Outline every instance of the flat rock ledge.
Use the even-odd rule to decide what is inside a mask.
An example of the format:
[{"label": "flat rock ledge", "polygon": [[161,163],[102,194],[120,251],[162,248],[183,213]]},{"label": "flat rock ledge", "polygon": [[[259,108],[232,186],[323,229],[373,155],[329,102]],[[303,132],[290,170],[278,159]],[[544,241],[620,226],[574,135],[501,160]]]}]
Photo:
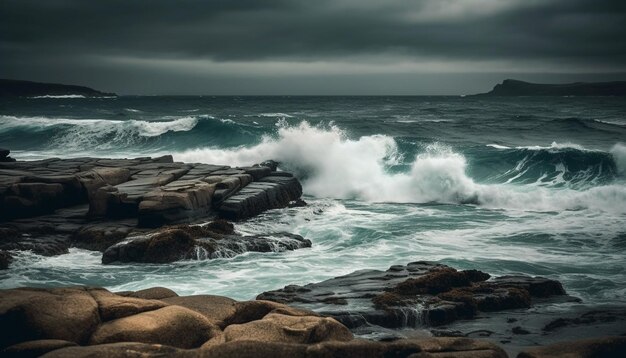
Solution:
[{"label": "flat rock ledge", "polygon": [[269,301],[236,301],[226,297],[203,295],[181,297],[166,288],[155,288],[134,292],[113,293],[101,288],[72,287],[47,289],[21,288],[0,291],[0,330],[12,333],[0,335],[0,354],[4,357],[89,357],[93,356],[134,357],[178,356],[183,357],[423,357],[506,357],[506,352],[492,343],[464,338],[432,338],[399,340],[392,342],[377,342],[355,339],[349,329],[334,319],[321,316],[313,312]]},{"label": "flat rock ledge", "polygon": [[369,325],[373,325],[390,328],[443,325],[459,319],[473,318],[479,312],[487,312],[530,307],[533,299],[565,295],[565,291],[559,282],[541,277],[515,276],[507,276],[492,278],[486,273],[475,270],[460,271],[444,265],[427,262],[414,262],[404,266],[393,266],[386,271],[370,270],[357,271],[351,274],[303,286],[291,285],[281,289],[260,294],[259,299],[295,305],[334,318],[351,329]]},{"label": "flat rock ledge", "polygon": [[[103,251],[131,236],[139,247],[141,236],[150,235],[152,229],[175,224],[205,222],[212,219],[222,218],[234,221],[249,218],[267,210],[307,204],[301,200],[302,190],[300,182],[288,172],[277,171],[277,162],[270,161],[247,167],[174,162],[170,155],[154,158],[116,159],[89,158],[51,159],[32,161],[12,161],[7,150],[0,151],[0,174],[0,269],[7,268],[11,261],[11,250],[29,250],[37,254],[51,256],[67,253],[70,247]],[[223,236],[194,237],[195,256],[202,257],[230,256],[246,251],[280,251],[306,247],[311,243],[293,234],[272,233],[261,237]],[[174,259],[140,259],[121,254],[118,261],[169,262]],[[175,257],[189,257],[189,253],[175,253]]]},{"label": "flat rock ledge", "polygon": [[[157,158],[116,159],[84,158],[63,159],[55,158],[33,161],[0,161],[0,220],[6,220],[52,213],[57,209],[84,203],[89,203],[89,216],[112,218],[137,218],[139,227],[154,227],[215,214],[233,221],[251,217],[269,209],[285,207],[302,196],[302,186],[290,173],[276,171],[277,163],[269,161],[249,167],[232,168],[224,165],[174,162],[171,155]],[[8,158],[8,150],[0,151],[1,158]]]}]

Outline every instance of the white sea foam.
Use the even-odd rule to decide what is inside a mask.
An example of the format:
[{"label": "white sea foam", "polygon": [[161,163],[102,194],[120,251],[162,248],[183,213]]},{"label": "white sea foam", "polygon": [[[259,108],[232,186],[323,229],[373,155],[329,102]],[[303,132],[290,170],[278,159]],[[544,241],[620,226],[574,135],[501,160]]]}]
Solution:
[{"label": "white sea foam", "polygon": [[159,136],[168,132],[188,131],[194,128],[198,122],[198,117],[190,116],[164,121],[120,120],[55,118],[41,117],[26,117],[0,116],[0,133],[18,128],[27,128],[34,131],[40,131],[58,127],[59,129],[52,139],[54,143],[66,149],[76,150],[117,148],[121,145],[131,145],[138,140]]},{"label": "white sea foam", "polygon": [[291,118],[294,116],[284,113],[277,112],[275,113],[261,113],[255,116],[261,117],[276,118]]},{"label": "white sea foam", "polygon": [[113,131],[135,131],[138,135],[148,137],[157,136],[170,131],[188,131],[195,127],[199,119],[194,116],[181,117],[176,119],[165,121],[118,120],[96,119],[80,119],[37,117],[27,117],[3,116],[0,117],[0,131],[4,131],[18,127],[43,128],[64,125],[70,125],[75,127],[78,132],[87,129],[90,134],[105,133],[109,133]]},{"label": "white sea foam", "polygon": [[626,176],[626,146],[622,143],[616,143],[610,151],[614,159],[617,168],[619,173]]},{"label": "white sea foam", "polygon": [[566,142],[564,143],[552,142],[550,146],[541,146],[537,145],[531,146],[520,146],[516,147],[516,149],[539,150],[552,150],[573,149],[583,151],[597,151],[597,150],[586,148],[581,145],[574,143]]},{"label": "white sea foam", "polygon": [[[559,189],[507,184],[477,184],[466,174],[467,162],[464,156],[443,145],[433,144],[415,158],[408,173],[389,174],[385,167],[395,162],[398,156],[397,144],[393,138],[382,135],[366,136],[351,140],[337,127],[315,127],[303,122],[296,126],[280,125],[277,137],[266,137],[256,146],[231,149],[207,148],[197,149],[175,154],[175,159],[188,162],[227,163],[234,165],[248,165],[270,159],[278,160],[283,168],[294,172],[303,180],[306,193],[319,197],[346,199],[354,198],[371,202],[450,203],[467,203],[492,208],[538,211],[554,211],[588,209],[617,212],[626,212],[626,186],[617,184],[595,187],[587,190]],[[563,148],[562,144],[553,143],[550,148]],[[573,144],[566,144],[566,148],[581,147]],[[617,148],[615,153],[620,153],[622,147]]]},{"label": "white sea foam", "polygon": [[510,147],[502,145],[496,144],[488,144],[485,146],[490,147],[497,149],[510,149]]}]

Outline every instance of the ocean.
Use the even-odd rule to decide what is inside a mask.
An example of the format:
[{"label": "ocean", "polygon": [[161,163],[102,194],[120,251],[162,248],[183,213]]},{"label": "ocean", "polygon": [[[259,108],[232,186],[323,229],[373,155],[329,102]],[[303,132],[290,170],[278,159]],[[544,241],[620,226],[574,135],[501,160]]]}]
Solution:
[{"label": "ocean", "polygon": [[313,241],[313,248],[281,253],[250,253],[230,258],[179,262],[165,265],[140,264],[100,265],[101,253],[75,249],[62,256],[44,257],[25,252],[17,254],[11,269],[0,272],[0,287],[80,285],[103,286],[115,291],[164,286],[183,294],[213,294],[251,300],[259,293],[292,284],[308,284],[362,269],[381,269],[418,260],[436,261],[461,269],[478,269],[494,275],[517,274],[540,275],[561,281],[568,293],[591,305],[623,303],[626,290],[626,99],[615,97],[308,97],[211,97],[122,96],[115,98],[25,98],[0,100],[0,147],[6,147],[17,160],[78,156],[135,157],[172,154],[177,161],[235,165],[249,165],[271,159],[281,162],[279,168],[295,173],[302,182],[308,207],[273,210],[235,226],[242,233],[290,231]]}]

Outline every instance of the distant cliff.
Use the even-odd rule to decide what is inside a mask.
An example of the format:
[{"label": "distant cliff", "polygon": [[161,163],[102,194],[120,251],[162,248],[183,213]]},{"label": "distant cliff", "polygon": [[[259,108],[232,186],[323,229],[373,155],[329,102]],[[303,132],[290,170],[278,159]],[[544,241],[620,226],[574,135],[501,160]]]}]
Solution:
[{"label": "distant cliff", "polygon": [[580,82],[565,84],[539,84],[510,79],[506,79],[501,84],[497,84],[490,92],[479,95],[482,96],[626,96],[626,81],[602,82],[590,83]]},{"label": "distant cliff", "polygon": [[25,81],[4,79],[0,79],[0,97],[27,97],[50,96],[76,96],[93,97],[116,96],[114,93],[105,93],[87,87],[71,85],[44,83]]}]

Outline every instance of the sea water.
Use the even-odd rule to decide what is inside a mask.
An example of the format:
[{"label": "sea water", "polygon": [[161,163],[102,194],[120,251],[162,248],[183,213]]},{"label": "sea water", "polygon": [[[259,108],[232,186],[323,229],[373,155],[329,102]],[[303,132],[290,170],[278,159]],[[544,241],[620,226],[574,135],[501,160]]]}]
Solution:
[{"label": "sea water", "polygon": [[386,269],[391,265],[423,260],[444,263],[460,269],[476,268],[494,275],[516,274],[539,275],[562,281],[568,293],[591,305],[621,303],[626,293],[626,99],[614,97],[563,98],[411,97],[121,97],[115,98],[26,98],[0,101],[0,147],[7,147],[18,160],[79,156],[134,157],[172,154],[177,161],[248,166],[269,159],[280,161],[280,169],[293,172],[303,183],[307,207],[275,210],[235,225],[240,233],[293,232],[313,241],[312,248],[290,252],[250,253],[228,258],[183,261],[165,265],[139,264],[100,265],[101,253],[71,248],[69,254],[46,258],[27,252],[18,253],[11,269],[0,272],[0,287],[80,285],[104,286],[112,290],[133,290],[162,285],[183,294],[213,294],[251,300],[259,293],[292,284],[315,282],[362,269]]}]

